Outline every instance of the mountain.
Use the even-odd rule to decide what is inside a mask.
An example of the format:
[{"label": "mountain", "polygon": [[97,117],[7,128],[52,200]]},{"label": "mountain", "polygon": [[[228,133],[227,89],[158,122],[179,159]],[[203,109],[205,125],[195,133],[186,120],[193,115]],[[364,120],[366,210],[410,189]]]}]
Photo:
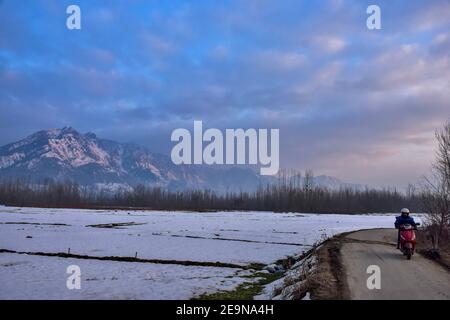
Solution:
[{"label": "mountain", "polygon": [[221,169],[204,166],[196,166],[174,165],[169,157],[165,155],[151,152],[146,149],[133,144],[124,144],[109,140],[99,138],[93,133],[82,134],[70,127],[59,129],[43,130],[31,135],[20,141],[0,147],[0,179],[25,178],[38,182],[50,177],[57,180],[71,180],[83,185],[114,189],[118,187],[130,187],[140,184],[163,187],[172,190],[180,190],[188,188],[207,188],[221,192],[229,190],[252,190],[262,183],[266,183],[267,179],[257,174],[254,170],[235,167],[228,167]]},{"label": "mountain", "polygon": [[[145,148],[132,144],[126,144],[99,138],[93,133],[82,134],[70,127],[59,129],[43,130],[33,134],[17,142],[0,147],[0,179],[5,180],[19,178],[25,178],[37,183],[49,178],[74,181],[79,184],[113,191],[119,188],[128,188],[141,184],[149,186],[157,186],[173,190],[196,189],[210,189],[217,192],[234,191],[253,191],[260,185],[276,182],[276,177],[262,176],[254,169],[238,167],[222,166],[177,165],[173,164],[169,156],[152,152]],[[342,186],[355,186],[346,184],[335,178],[326,176],[314,177],[314,184],[336,189]]]},{"label": "mountain", "polygon": [[337,190],[340,188],[348,188],[358,190],[362,190],[366,187],[360,184],[350,183],[344,182],[337,178],[325,175],[321,175],[319,176],[315,176],[313,179],[313,184],[317,186],[322,186],[333,190]]}]

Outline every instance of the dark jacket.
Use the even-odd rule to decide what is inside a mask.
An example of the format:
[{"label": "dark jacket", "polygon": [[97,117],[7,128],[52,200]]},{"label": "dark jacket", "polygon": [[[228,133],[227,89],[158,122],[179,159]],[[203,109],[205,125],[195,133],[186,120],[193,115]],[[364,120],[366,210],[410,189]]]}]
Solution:
[{"label": "dark jacket", "polygon": [[395,227],[397,230],[401,225],[405,224],[409,224],[413,226],[414,227],[416,226],[415,222],[413,218],[409,216],[398,216],[397,218],[396,216]]}]

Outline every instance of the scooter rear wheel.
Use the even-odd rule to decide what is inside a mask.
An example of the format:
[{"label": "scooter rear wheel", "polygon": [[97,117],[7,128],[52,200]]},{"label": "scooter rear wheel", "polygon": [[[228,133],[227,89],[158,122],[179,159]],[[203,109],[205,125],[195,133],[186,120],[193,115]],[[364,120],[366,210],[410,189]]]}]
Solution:
[{"label": "scooter rear wheel", "polygon": [[412,249],[408,248],[406,248],[404,252],[404,253],[407,257],[408,260],[410,260],[412,255]]}]

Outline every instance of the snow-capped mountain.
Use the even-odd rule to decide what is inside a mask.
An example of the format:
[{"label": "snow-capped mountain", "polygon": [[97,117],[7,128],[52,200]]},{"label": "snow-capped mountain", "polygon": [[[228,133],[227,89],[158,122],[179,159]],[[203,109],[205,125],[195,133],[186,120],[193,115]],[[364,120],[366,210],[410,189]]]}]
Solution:
[{"label": "snow-capped mountain", "polygon": [[36,182],[49,178],[74,181],[82,185],[99,186],[109,188],[134,186],[140,184],[165,187],[174,190],[189,188],[209,188],[217,191],[236,190],[251,190],[267,180],[259,175],[253,170],[234,167],[223,169],[219,169],[203,166],[182,166],[174,165],[169,157],[165,155],[151,152],[146,149],[133,144],[125,144],[98,138],[92,133],[82,134],[70,127],[59,129],[43,130],[31,135],[20,141],[0,147],[0,178],[26,178]]},{"label": "snow-capped mountain", "polygon": [[315,176],[313,179],[313,184],[317,186],[322,186],[332,190],[337,190],[341,188],[348,188],[358,190],[362,190],[366,187],[360,184],[350,183],[344,182],[337,178],[331,176],[323,175],[318,175],[320,176]]},{"label": "snow-capped mountain", "polygon": [[[141,184],[151,186],[158,186],[172,190],[195,189],[210,189],[218,192],[233,191],[253,191],[259,186],[277,181],[275,177],[259,175],[257,170],[246,168],[225,166],[221,167],[174,165],[169,156],[152,152],[142,147],[132,144],[125,144],[99,138],[93,133],[82,134],[70,127],[63,128],[39,131],[17,142],[0,147],[0,179],[6,180],[18,178],[24,178],[30,181],[38,183],[48,178],[73,181],[81,185],[96,187],[113,191],[119,188],[128,188]],[[313,181],[313,185],[337,189],[343,186],[358,186],[344,183],[334,177],[324,176],[316,176]]]}]

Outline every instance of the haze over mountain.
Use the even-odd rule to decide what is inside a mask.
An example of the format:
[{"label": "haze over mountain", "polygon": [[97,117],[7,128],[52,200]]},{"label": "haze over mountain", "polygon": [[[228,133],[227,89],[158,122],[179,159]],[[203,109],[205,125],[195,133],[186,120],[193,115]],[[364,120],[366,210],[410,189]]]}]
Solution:
[{"label": "haze over mountain", "polygon": [[[0,179],[5,180],[24,178],[36,183],[42,182],[45,178],[52,178],[56,180],[71,180],[83,185],[114,190],[121,187],[128,188],[141,184],[149,186],[158,186],[172,190],[195,189],[210,189],[218,192],[233,191],[249,191],[254,190],[260,185],[266,185],[277,180],[273,177],[261,176],[254,169],[231,166],[221,166],[177,165],[173,164],[169,156],[152,152],[147,149],[134,144],[122,143],[99,138],[93,133],[82,134],[70,126],[59,129],[41,130],[19,141],[0,147]],[[325,176],[314,177],[314,183],[335,189],[343,185],[348,186],[357,186],[343,183],[336,178]]]}]

